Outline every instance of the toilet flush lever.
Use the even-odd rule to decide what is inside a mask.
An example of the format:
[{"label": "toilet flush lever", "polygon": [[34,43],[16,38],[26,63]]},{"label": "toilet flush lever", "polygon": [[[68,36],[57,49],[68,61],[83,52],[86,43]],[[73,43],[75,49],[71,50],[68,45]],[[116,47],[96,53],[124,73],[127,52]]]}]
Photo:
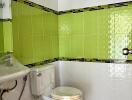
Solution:
[{"label": "toilet flush lever", "polygon": [[38,78],[39,77],[42,76],[42,73],[37,73]]},{"label": "toilet flush lever", "polygon": [[0,3],[0,8],[4,8],[5,4],[6,3]]},{"label": "toilet flush lever", "polygon": [[123,51],[123,55],[125,55],[132,54],[132,49],[125,48],[121,51]]}]

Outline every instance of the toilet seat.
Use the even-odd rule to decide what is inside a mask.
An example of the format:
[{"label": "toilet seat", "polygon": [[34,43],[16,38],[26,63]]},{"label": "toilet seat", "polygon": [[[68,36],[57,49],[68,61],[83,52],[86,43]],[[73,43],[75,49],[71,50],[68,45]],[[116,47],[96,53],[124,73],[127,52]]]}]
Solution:
[{"label": "toilet seat", "polygon": [[72,87],[68,87],[64,86],[65,87],[59,87],[55,88],[51,94],[51,96],[53,99],[54,100],[82,100],[82,92],[78,89]]}]

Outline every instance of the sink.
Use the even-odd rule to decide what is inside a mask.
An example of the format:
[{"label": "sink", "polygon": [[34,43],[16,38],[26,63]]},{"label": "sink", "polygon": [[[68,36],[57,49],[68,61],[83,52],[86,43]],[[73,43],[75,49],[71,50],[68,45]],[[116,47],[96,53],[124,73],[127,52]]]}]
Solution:
[{"label": "sink", "polygon": [[2,83],[6,81],[17,79],[17,78],[22,77],[26,75],[30,72],[30,69],[27,67],[18,62],[12,55],[10,55],[6,56],[8,55],[5,56],[0,58],[0,83]]}]

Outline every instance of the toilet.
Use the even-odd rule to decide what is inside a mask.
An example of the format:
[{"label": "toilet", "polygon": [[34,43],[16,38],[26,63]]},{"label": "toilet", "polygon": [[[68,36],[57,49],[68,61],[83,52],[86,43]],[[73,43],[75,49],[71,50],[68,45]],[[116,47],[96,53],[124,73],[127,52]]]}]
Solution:
[{"label": "toilet", "polygon": [[33,96],[33,100],[82,100],[82,93],[79,89],[72,87],[65,86],[55,87],[55,66],[52,64],[48,64],[46,65],[36,66],[36,67],[31,69],[30,76],[31,92]]}]

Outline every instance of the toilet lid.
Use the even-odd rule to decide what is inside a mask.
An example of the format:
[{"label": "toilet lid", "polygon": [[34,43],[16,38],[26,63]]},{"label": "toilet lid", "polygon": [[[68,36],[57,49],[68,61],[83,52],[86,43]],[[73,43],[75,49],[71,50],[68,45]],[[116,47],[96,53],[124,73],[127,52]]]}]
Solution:
[{"label": "toilet lid", "polygon": [[71,100],[72,99],[77,100],[81,99],[82,93],[80,90],[72,87],[58,87],[54,89],[51,95],[53,97],[51,98],[58,99],[70,99]]}]

